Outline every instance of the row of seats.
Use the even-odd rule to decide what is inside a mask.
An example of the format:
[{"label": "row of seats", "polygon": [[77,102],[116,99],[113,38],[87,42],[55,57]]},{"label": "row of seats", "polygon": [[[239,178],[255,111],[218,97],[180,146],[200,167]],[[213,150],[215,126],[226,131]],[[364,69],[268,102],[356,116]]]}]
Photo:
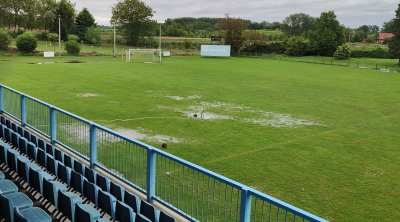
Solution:
[{"label": "row of seats", "polygon": [[7,221],[29,221],[50,222],[52,221],[51,217],[43,210],[40,208],[33,206],[33,201],[24,193],[18,191],[18,186],[10,180],[5,179],[5,175],[0,171],[0,215]]},{"label": "row of seats", "polygon": [[[0,146],[0,162],[7,164],[8,167],[19,175],[22,179],[28,183],[31,188],[37,191],[59,211],[66,217],[73,221],[104,221],[98,209],[102,210],[104,216],[105,212],[113,220],[121,221],[166,222],[175,222],[175,219],[166,214],[155,209],[152,205],[132,194],[116,183],[103,176],[87,166],[21,127],[0,115],[0,136],[17,149],[13,149],[8,145]],[[93,208],[88,202],[97,207]]]}]

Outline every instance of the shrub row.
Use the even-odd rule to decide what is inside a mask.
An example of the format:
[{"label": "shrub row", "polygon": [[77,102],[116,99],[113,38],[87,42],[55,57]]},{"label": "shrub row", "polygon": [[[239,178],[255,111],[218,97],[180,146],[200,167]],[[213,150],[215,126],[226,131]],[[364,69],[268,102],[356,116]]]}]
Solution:
[{"label": "shrub row", "polygon": [[285,48],[283,43],[281,42],[272,42],[270,43],[266,43],[260,44],[258,43],[254,44],[244,47],[241,51],[241,53],[246,53],[265,54],[282,54],[285,52]]},{"label": "shrub row", "polygon": [[363,57],[372,58],[389,58],[388,50],[381,48],[375,48],[377,49],[369,50],[361,50],[353,49],[351,52],[351,57],[354,58],[359,58]]}]

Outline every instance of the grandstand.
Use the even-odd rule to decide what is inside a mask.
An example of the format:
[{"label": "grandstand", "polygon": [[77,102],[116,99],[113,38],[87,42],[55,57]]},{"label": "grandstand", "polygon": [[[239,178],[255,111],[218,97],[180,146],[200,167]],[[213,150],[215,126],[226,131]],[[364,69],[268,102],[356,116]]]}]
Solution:
[{"label": "grandstand", "polygon": [[0,84],[0,217],[6,221],[74,221],[78,222],[95,221],[166,222],[183,221],[327,221],[319,217],[232,180],[143,143],[123,136],[111,130]]}]

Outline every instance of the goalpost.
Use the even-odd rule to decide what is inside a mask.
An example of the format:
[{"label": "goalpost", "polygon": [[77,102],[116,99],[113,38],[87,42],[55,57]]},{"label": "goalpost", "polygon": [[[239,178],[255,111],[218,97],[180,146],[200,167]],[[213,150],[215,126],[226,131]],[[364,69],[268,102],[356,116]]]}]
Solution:
[{"label": "goalpost", "polygon": [[129,50],[125,51],[125,58],[127,62],[134,62],[153,63],[160,63],[161,61],[161,49],[127,49]]}]

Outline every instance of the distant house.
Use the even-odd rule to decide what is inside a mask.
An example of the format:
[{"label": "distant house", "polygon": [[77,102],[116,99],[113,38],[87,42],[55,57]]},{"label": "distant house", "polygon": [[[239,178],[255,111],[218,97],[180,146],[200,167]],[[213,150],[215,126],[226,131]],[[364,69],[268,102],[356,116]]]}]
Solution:
[{"label": "distant house", "polygon": [[393,33],[389,33],[381,32],[378,35],[378,36],[376,40],[377,43],[383,43],[384,41],[384,40],[393,38],[395,35]]}]

